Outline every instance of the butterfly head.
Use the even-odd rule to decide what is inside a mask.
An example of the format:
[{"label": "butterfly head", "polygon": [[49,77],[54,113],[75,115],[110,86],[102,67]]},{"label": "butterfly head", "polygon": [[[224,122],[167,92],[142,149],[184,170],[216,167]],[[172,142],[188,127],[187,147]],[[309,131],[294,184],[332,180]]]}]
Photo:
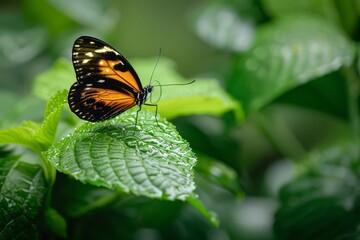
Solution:
[{"label": "butterfly head", "polygon": [[152,92],[154,87],[151,85],[149,85],[144,88],[144,93],[146,93],[147,94]]},{"label": "butterfly head", "polygon": [[149,99],[150,94],[153,90],[153,86],[149,85],[147,86],[143,89],[142,93],[140,93],[136,99],[136,105],[140,106],[139,107]]}]

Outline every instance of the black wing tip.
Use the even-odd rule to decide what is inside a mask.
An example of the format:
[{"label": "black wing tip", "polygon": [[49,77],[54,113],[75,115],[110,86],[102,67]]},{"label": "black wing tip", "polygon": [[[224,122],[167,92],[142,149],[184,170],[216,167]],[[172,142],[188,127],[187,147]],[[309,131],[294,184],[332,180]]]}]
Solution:
[{"label": "black wing tip", "polygon": [[84,35],[79,37],[74,41],[73,50],[75,46],[75,45],[80,43],[80,44],[85,41],[90,41],[88,42],[92,41],[98,43],[100,43],[102,45],[109,46],[109,44],[107,44],[107,43],[103,41],[98,38],[92,36]]},{"label": "black wing tip", "polygon": [[89,40],[93,40],[102,41],[99,39],[91,36],[85,35],[81,35],[83,36],[79,36],[75,41],[76,42],[78,40],[83,40],[81,39]]}]

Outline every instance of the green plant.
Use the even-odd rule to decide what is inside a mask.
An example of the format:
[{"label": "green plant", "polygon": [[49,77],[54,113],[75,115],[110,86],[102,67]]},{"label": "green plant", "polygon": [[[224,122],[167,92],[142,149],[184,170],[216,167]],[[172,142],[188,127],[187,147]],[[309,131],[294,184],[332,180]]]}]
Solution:
[{"label": "green plant", "polygon": [[[175,1],[100,1],[25,0],[17,3],[0,3],[0,27],[4,34],[0,39],[0,66],[1,70],[0,111],[1,142],[0,157],[0,235],[5,238],[67,237],[73,239],[242,239],[359,239],[359,196],[360,126],[359,33],[360,19],[358,0],[234,0],[197,2]],[[138,132],[133,127],[134,109],[108,122],[95,124],[83,123],[70,112],[65,101],[66,91],[75,79],[71,64],[58,56],[69,56],[73,40],[84,33],[103,39],[117,47],[130,59],[145,85],[154,67],[155,59],[132,60],[130,55],[143,57],[155,54],[159,46],[164,54],[176,59],[179,75],[174,69],[174,64],[165,58],[161,59],[154,78],[163,84],[197,80],[194,85],[164,89],[159,106],[159,121],[166,131],[160,131],[154,123],[152,108],[141,111]],[[165,154],[157,144],[171,148],[179,147],[185,156],[171,155],[171,162],[163,169],[177,177],[174,185],[167,185],[173,176],[159,174],[164,166],[156,154],[149,156],[149,151]],[[129,174],[111,161],[124,150],[128,160],[137,159],[131,162],[138,183],[124,182]],[[144,169],[167,182],[158,188],[142,183]],[[120,179],[111,174],[119,168]],[[84,165],[89,158],[97,160],[88,165]],[[116,157],[117,163],[131,164]],[[29,86],[33,87],[33,95],[29,97]],[[154,91],[153,100],[157,99],[159,92]]]},{"label": "green plant", "polygon": [[[195,29],[200,37],[214,47],[231,53],[230,69],[227,73],[225,82],[226,88],[242,105],[246,114],[244,127],[240,128],[245,131],[244,136],[237,139],[243,143],[242,168],[259,175],[258,179],[262,184],[250,189],[265,199],[273,199],[272,195],[263,191],[263,187],[268,190],[275,186],[278,191],[275,195],[280,207],[269,210],[274,212],[272,230],[260,237],[255,234],[249,236],[261,239],[275,237],[279,239],[355,239],[359,237],[358,206],[359,192],[357,186],[359,182],[360,140],[360,88],[358,56],[359,24],[359,4],[355,1],[304,1],[264,0],[259,2],[251,1],[216,3],[205,6],[197,13]],[[263,170],[259,167],[269,164],[266,160],[269,154],[279,155],[274,162],[278,162],[284,169],[272,163],[270,168]],[[287,176],[290,169],[284,164],[289,158],[296,164],[292,178]],[[272,178],[266,178],[266,174],[271,174]],[[281,189],[276,181],[281,181]],[[259,155],[261,149],[266,152]],[[231,226],[237,224],[226,222]],[[264,147],[264,142],[270,145]],[[276,174],[272,173],[277,167]]]},{"label": "green plant", "polygon": [[[0,142],[4,144],[16,144],[26,147],[37,155],[28,159],[25,153],[20,156],[5,152],[1,162],[2,187],[1,192],[1,208],[5,217],[3,221],[6,225],[1,233],[3,238],[18,237],[18,226],[24,235],[39,236],[38,227],[35,221],[41,215],[45,225],[54,233],[62,237],[66,236],[66,222],[51,205],[53,190],[58,170],[84,183],[115,190],[112,194],[99,197],[88,209],[77,215],[78,217],[92,210],[106,206],[108,201],[128,196],[140,196],[168,201],[181,200],[190,203],[215,225],[218,224],[215,214],[207,211],[194,193],[195,186],[193,169],[196,163],[196,157],[185,140],[181,138],[172,124],[159,116],[156,123],[154,113],[146,109],[139,113],[138,126],[134,126],[136,110],[130,110],[111,120],[94,124],[90,123],[83,124],[72,133],[55,142],[58,125],[63,122],[69,132],[80,121],[70,114],[67,120],[61,116],[67,95],[67,90],[59,90],[69,85],[62,78],[73,79],[72,68],[69,62],[61,59],[50,70],[39,76],[34,86],[34,92],[44,99],[50,97],[49,91],[58,93],[49,99],[45,111],[43,123],[39,124],[32,121],[26,121],[20,126],[10,128],[0,131]],[[170,118],[180,115],[211,112],[218,113],[232,109],[241,112],[237,104],[211,81],[198,80],[197,84],[190,91],[185,89],[174,94],[164,94],[159,104],[160,114]],[[177,83],[184,80],[172,70],[171,64],[164,59],[163,67],[158,68],[159,73]],[[193,108],[178,108],[171,110],[174,105],[186,105],[189,101],[194,102]],[[151,61],[139,61],[140,69],[146,70]],[[214,102],[210,109],[206,102]],[[15,222],[17,216],[25,216]],[[32,226],[22,230],[21,226]],[[207,89],[215,89],[210,93]]]}]

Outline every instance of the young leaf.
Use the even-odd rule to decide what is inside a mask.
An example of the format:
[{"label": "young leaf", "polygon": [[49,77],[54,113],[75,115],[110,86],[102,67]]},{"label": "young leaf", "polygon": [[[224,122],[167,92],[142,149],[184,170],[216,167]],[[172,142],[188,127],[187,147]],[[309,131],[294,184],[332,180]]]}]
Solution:
[{"label": "young leaf", "polygon": [[84,182],[130,193],[141,196],[171,200],[177,199],[184,200],[194,190],[193,169],[196,159],[187,142],[181,138],[172,125],[158,116],[157,123],[152,112],[140,111],[138,118],[138,124],[136,130],[134,127],[136,112],[127,111],[117,118],[96,124],[86,123],[72,134],[52,146],[45,154],[47,158],[58,170]]},{"label": "young leaf", "polygon": [[237,98],[241,100],[246,111],[255,111],[262,107],[285,92],[311,80],[337,70],[343,66],[348,66],[353,62],[355,50],[353,45],[339,29],[324,20],[308,16],[298,16],[294,17],[285,17],[271,23],[259,29],[253,48],[243,56],[238,58],[235,64],[233,73],[230,77],[227,86],[230,92]]},{"label": "young leaf", "polygon": [[23,160],[16,156],[9,156],[0,158],[0,239],[38,239],[38,232],[36,224],[36,218],[39,214],[46,190],[46,185],[42,169],[39,164],[30,163]]}]

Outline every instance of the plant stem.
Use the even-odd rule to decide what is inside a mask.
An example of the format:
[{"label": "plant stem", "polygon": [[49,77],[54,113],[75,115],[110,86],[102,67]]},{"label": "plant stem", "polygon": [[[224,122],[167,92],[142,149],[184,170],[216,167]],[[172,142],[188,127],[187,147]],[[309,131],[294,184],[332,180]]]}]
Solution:
[{"label": "plant stem", "polygon": [[51,206],[52,196],[52,192],[53,186],[55,182],[56,176],[56,171],[55,167],[52,166],[48,160],[44,157],[42,153],[38,153],[41,159],[41,161],[43,168],[45,177],[47,184],[48,189],[44,203],[45,203],[45,207],[49,207]]},{"label": "plant stem", "polygon": [[[360,148],[360,118],[359,107],[360,85],[360,81],[359,77],[356,73],[356,70],[353,68],[346,68],[345,71],[347,83],[348,91],[348,106],[349,118],[353,135],[353,139],[358,149]],[[360,150],[358,150],[357,151],[357,157],[359,157],[360,155]]]},{"label": "plant stem", "polygon": [[259,113],[257,116],[257,123],[264,134],[269,140],[273,144],[274,148],[278,150],[283,156],[294,159],[299,159],[305,155],[306,151],[293,133],[287,126],[285,122],[281,119],[271,114],[266,114],[266,115]]}]

